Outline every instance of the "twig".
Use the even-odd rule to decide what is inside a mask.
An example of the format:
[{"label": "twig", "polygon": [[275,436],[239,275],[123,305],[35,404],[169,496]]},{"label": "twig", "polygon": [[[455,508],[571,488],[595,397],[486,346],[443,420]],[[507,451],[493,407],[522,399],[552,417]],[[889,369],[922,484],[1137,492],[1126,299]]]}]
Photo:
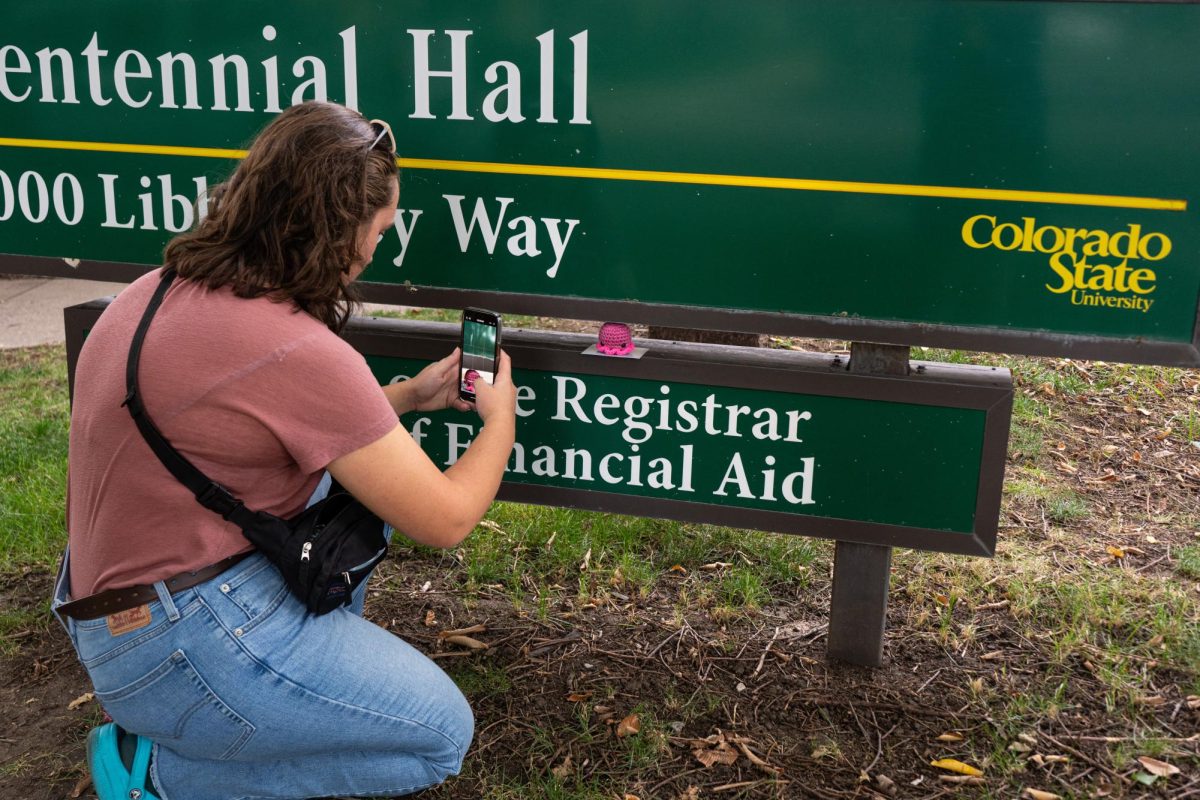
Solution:
[{"label": "twig", "polygon": [[762,669],[767,655],[774,643],[779,638],[781,628],[776,627],[773,636],[764,649],[753,672],[751,677],[756,677]]},{"label": "twig", "polygon": [[1043,736],[1052,743],[1060,748],[1069,752],[1100,770],[1122,784],[1127,784],[1131,781],[1123,776],[1093,759],[1082,752],[1063,743],[1048,733],[1039,730],[1039,735]]},{"label": "twig", "polygon": [[[897,723],[885,733],[879,736],[877,751],[875,757],[864,771],[869,773],[870,771],[880,759],[882,754],[882,746],[884,739],[891,735],[901,723]],[[874,713],[872,710],[873,721],[875,717]]]},{"label": "twig", "polygon": [[932,676],[923,683],[916,693],[919,694],[923,692],[926,687],[941,674],[942,668],[938,668]]},{"label": "twig", "polygon": [[[746,781],[721,785],[711,788],[710,791],[715,792],[731,791],[755,786],[769,782],[764,780],[757,780],[753,781]],[[777,781],[769,781],[773,785],[787,785],[790,781]]]},{"label": "twig", "polygon": [[652,657],[664,646],[673,639],[683,633],[684,627],[681,626],[664,639],[650,651],[645,655],[648,657]]},{"label": "twig", "polygon": [[[1074,736],[1073,739],[1084,741],[1094,741],[1110,743],[1129,741],[1141,741],[1145,739],[1145,736],[1128,736],[1124,737],[1108,736]],[[1188,737],[1162,737],[1156,736],[1152,737],[1154,741],[1165,742],[1180,742],[1187,743],[1200,742],[1200,734],[1196,734]]]}]

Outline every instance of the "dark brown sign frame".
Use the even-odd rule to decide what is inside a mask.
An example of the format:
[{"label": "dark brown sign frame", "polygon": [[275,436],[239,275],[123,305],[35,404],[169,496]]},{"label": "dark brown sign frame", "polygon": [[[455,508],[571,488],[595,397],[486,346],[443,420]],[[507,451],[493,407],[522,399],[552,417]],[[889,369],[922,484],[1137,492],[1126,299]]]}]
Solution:
[{"label": "dark brown sign frame", "polygon": [[[1200,305],[1191,343],[1117,339],[1105,337],[945,325],[713,309],[676,305],[453,289],[400,284],[359,283],[363,297],[370,302],[438,308],[458,308],[474,305],[508,313],[591,320],[611,320],[674,327],[745,332],[968,350],[1185,367],[1200,367]],[[25,256],[0,255],[0,273],[76,278],[117,282],[131,282],[155,267],[119,262],[82,261],[73,266],[62,259]]]},{"label": "dark brown sign frame", "polygon": [[[497,498],[513,501],[721,525],[890,547],[907,547],[958,554],[989,556],[994,555],[1013,395],[1011,377],[1007,369],[915,362],[906,377],[850,373],[845,358],[813,353],[653,340],[641,342],[649,351],[639,360],[615,359],[580,355],[595,340],[586,334],[510,329],[505,333],[505,347],[518,365],[536,370],[695,383],[699,373],[707,385],[792,392],[802,385],[804,394],[981,410],[985,411],[984,437],[975,507],[975,530],[967,535],[914,527],[828,518],[669,499],[505,482]],[[362,354],[435,360],[457,345],[458,326],[452,324],[359,317],[349,324],[345,338]],[[75,367],[86,330],[93,325],[109,301],[97,300],[65,309],[69,379],[73,393]]]}]

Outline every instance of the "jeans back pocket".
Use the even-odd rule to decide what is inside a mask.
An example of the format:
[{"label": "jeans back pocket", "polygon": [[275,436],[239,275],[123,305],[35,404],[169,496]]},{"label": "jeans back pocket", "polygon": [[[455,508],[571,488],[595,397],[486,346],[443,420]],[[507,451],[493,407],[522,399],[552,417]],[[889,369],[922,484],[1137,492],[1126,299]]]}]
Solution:
[{"label": "jeans back pocket", "polygon": [[147,674],[133,682],[112,691],[96,693],[96,698],[117,723],[127,730],[151,738],[186,757],[223,760],[232,758],[239,752],[255,731],[254,726],[234,711],[215,694],[182,650],[176,650],[168,658]]}]

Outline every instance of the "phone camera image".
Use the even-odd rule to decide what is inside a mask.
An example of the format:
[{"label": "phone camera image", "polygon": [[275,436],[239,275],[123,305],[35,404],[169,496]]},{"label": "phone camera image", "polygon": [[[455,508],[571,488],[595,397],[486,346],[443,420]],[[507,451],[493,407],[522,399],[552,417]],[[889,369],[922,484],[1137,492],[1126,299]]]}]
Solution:
[{"label": "phone camera image", "polygon": [[500,321],[498,315],[474,310],[468,310],[464,313],[462,335],[462,353],[460,367],[460,395],[467,399],[474,399],[477,383],[482,380],[490,384],[494,381],[498,351],[498,342]]}]

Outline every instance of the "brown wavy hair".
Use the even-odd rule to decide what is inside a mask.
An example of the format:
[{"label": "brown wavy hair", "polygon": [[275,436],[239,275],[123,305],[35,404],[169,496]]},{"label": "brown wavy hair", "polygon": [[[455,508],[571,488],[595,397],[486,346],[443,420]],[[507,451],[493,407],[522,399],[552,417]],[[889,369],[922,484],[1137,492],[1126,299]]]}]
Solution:
[{"label": "brown wavy hair", "polygon": [[343,329],[360,297],[346,276],[359,255],[359,227],[377,211],[390,204],[399,178],[391,143],[373,147],[378,134],[360,113],[336,104],[312,101],[291,107],[271,121],[255,139],[247,155],[227,181],[210,189],[208,215],[191,230],[173,238],[164,251],[164,266],[175,268],[181,277],[213,288],[230,287],[239,298],[266,296],[278,302],[290,301],[338,333]]}]

